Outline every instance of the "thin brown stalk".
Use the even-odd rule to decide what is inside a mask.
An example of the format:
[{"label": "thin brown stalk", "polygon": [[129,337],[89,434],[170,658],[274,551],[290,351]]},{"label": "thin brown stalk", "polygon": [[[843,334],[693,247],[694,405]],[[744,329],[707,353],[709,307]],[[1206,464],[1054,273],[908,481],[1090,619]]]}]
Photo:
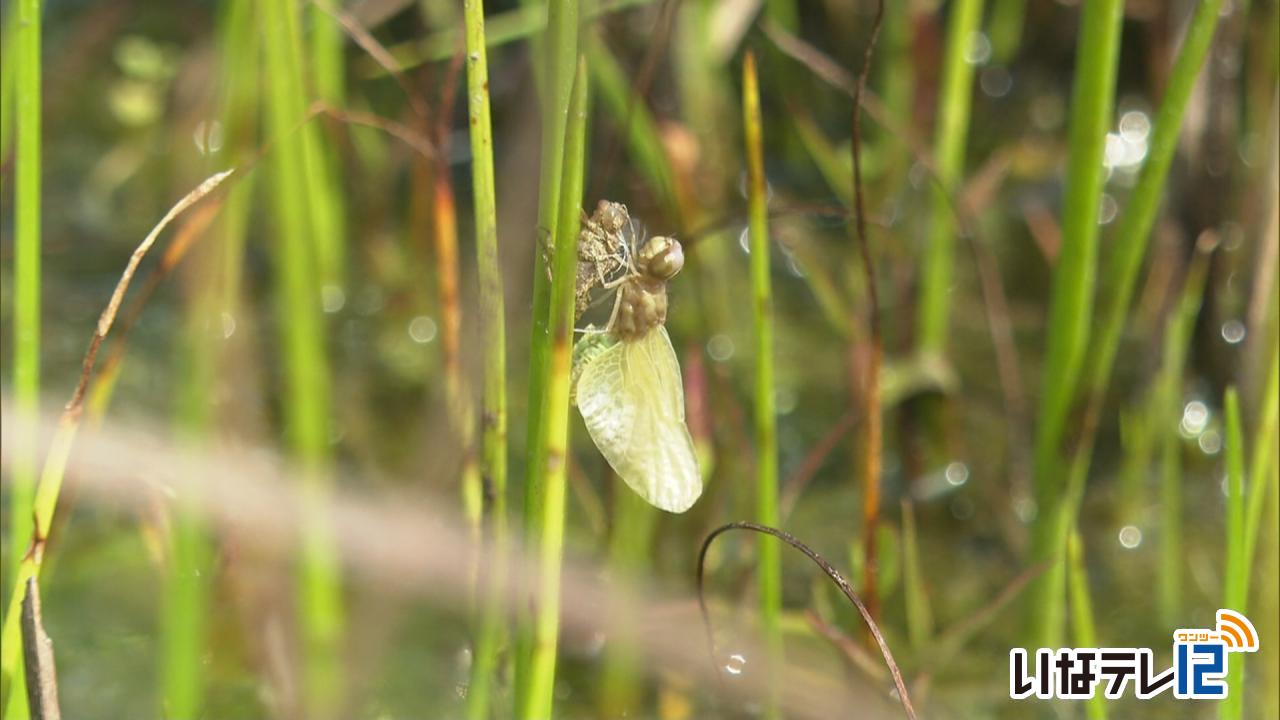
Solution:
[{"label": "thin brown stalk", "polygon": [[785,519],[790,516],[800,496],[827,457],[839,444],[842,439],[857,425],[858,412],[850,408],[809,451],[800,463],[784,481],[780,503],[781,517]]},{"label": "thin brown stalk", "polygon": [[321,0],[312,0],[312,4],[339,23],[348,36],[375,62],[391,75],[404,93],[414,114],[421,118],[428,117],[427,108],[419,93],[417,93],[395,58],[355,17],[339,8],[334,8]]},{"label": "thin brown stalk", "polygon": [[700,611],[702,616],[713,666],[718,668],[714,637],[705,598],[704,585],[704,575],[706,555],[713,541],[722,534],[734,530],[746,530],[775,537],[801,552],[822,569],[854,606],[862,617],[888,668],[902,705],[907,717],[913,720],[917,717],[900,670],[887,643],[868,607],[858,596],[848,582],[835,568],[813,549],[787,532],[774,528],[747,521],[737,521],[717,527],[704,540],[700,549],[696,569],[696,586]]},{"label": "thin brown stalk", "polygon": [[863,408],[866,426],[861,464],[863,483],[863,588],[872,617],[878,613],[876,546],[876,532],[879,521],[882,424],[880,401],[880,374],[883,352],[883,342],[877,281],[866,224],[861,169],[861,100],[870,71],[875,46],[883,21],[884,3],[880,0],[864,54],[862,67],[854,89],[851,142],[854,198],[854,227],[866,281],[869,302],[870,358],[863,366]]},{"label": "thin brown stalk", "polygon": [[820,50],[769,20],[760,23],[766,35],[780,51],[803,65],[821,80],[855,98],[855,105],[859,107],[890,135],[905,145],[935,187],[946,199],[959,235],[968,244],[977,268],[986,318],[998,365],[1007,418],[1011,465],[1015,475],[1015,484],[1027,485],[1023,436],[1026,423],[1025,393],[1016,346],[1013,340],[1007,300],[994,256],[979,233],[977,220],[967,202],[940,181],[931,152],[910,127],[900,128],[893,123],[890,112],[872,90],[859,87],[866,78],[856,78]]}]

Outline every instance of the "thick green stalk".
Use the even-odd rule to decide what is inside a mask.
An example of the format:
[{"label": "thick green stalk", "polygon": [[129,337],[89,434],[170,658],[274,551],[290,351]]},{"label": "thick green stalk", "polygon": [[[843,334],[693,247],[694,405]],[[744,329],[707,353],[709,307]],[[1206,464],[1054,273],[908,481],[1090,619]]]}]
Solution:
[{"label": "thick green stalk", "polygon": [[[755,57],[748,52],[743,66],[743,115],[747,176],[750,260],[755,357],[754,385],[756,464],[756,521],[765,526],[777,527],[779,521],[774,364],[774,328],[770,270],[770,251],[762,124]],[[758,538],[759,550],[757,573],[762,626],[769,655],[770,678],[776,678],[782,662],[780,542],[772,538]],[[771,679],[766,715],[777,718],[780,687]]]},{"label": "thick green stalk", "polygon": [[[1225,431],[1225,454],[1227,473],[1226,520],[1223,607],[1245,612],[1248,576],[1243,568],[1246,562],[1245,513],[1244,485],[1245,481],[1243,437],[1239,401],[1236,389],[1232,386],[1227,388],[1224,399]],[[1219,716],[1225,720],[1237,720],[1243,716],[1243,657],[1238,653],[1228,653],[1227,697],[1220,703]]]},{"label": "thick green stalk", "polygon": [[[557,238],[557,213],[559,209],[566,123],[578,54],[578,0],[549,0],[546,41],[534,46],[543,48],[540,168],[537,244]],[[540,437],[550,348],[550,285],[543,253],[535,250],[533,283],[527,414],[527,478],[523,490],[523,523],[524,545],[531,548],[537,543],[542,516],[543,494],[541,471],[545,464],[544,446],[535,440]],[[534,632],[522,602],[518,610],[517,646],[515,657],[515,707],[524,708],[529,685]]]},{"label": "thick green stalk", "polygon": [[[15,86],[16,122],[13,353],[13,380],[16,411],[24,426],[33,429],[38,414],[40,373],[41,253],[41,5],[39,0],[18,0],[16,36]],[[34,436],[24,435],[15,458],[10,495],[10,547],[13,554],[11,568],[20,567],[31,538],[38,442]],[[26,716],[26,698],[20,670],[14,679],[16,700],[12,717]],[[26,580],[10,579],[9,589],[19,588]]]},{"label": "thick green stalk", "polygon": [[544,464],[533,471],[542,476],[543,501],[540,539],[538,544],[539,574],[533,649],[529,665],[530,678],[526,697],[518,715],[524,718],[551,718],[556,667],[562,557],[565,516],[566,475],[568,460],[570,374],[574,324],[574,289],[577,265],[577,236],[579,231],[584,172],[588,97],[588,79],[585,60],[580,59],[568,108],[560,189],[560,205],[554,242],[553,273],[550,291],[550,315],[546,374],[543,379],[546,390],[542,405],[541,435],[536,438]]},{"label": "thick green stalk", "polygon": [[[301,129],[308,172],[309,192],[314,199],[311,212],[320,286],[326,309],[335,310],[344,302],[345,264],[345,197],[338,180],[342,175],[339,155],[335,147],[325,141],[322,125],[310,123]],[[344,48],[346,37],[327,4],[333,0],[315,0],[308,9],[311,20],[308,33],[310,65],[310,85],[316,98],[335,108],[343,108],[345,101]]]},{"label": "thick green stalk", "polygon": [[917,324],[918,345],[927,353],[942,354],[946,351],[950,310],[953,303],[952,289],[955,233],[950,197],[963,178],[965,149],[970,116],[974,66],[965,58],[981,20],[982,0],[958,0],[951,4],[943,62],[934,151],[939,187],[934,187],[931,198],[930,229],[923,264]]},{"label": "thick green stalk", "polygon": [[283,408],[288,444],[304,472],[306,484],[302,546],[298,583],[299,614],[303,641],[305,703],[309,717],[328,717],[337,712],[343,695],[341,666],[342,604],[338,569],[331,531],[319,509],[328,493],[327,468],[329,456],[329,380],[317,273],[322,269],[316,207],[324,198],[313,194],[317,184],[307,180],[318,167],[316,147],[305,132],[294,132],[305,113],[298,7],[287,0],[272,0],[260,4],[268,92],[266,107],[267,125],[278,144],[271,165],[278,233],[276,261],[278,315],[285,368]]},{"label": "thick green stalk", "polygon": [[477,260],[479,278],[481,335],[484,349],[484,382],[482,422],[483,451],[481,472],[491,504],[487,509],[486,544],[490,550],[481,571],[486,577],[484,602],[475,644],[468,697],[468,717],[477,720],[489,717],[502,629],[502,594],[507,565],[506,545],[507,421],[504,303],[498,240],[488,73],[485,43],[484,9],[483,0],[465,0],[464,5],[467,53],[467,75]]},{"label": "thick green stalk", "polygon": [[1032,562],[1051,561],[1047,570],[1034,581],[1029,595],[1027,625],[1029,647],[1059,647],[1064,617],[1065,573],[1063,554],[1066,539],[1062,520],[1064,487],[1060,446],[1088,342],[1092,317],[1098,226],[1098,211],[1104,182],[1103,151],[1112,112],[1123,5],[1122,0],[1094,0],[1084,4],[1073,94],[1066,196],[1064,201],[1061,246],[1054,266],[1040,410],[1036,429],[1035,452],[1036,497],[1038,512],[1033,531]]}]

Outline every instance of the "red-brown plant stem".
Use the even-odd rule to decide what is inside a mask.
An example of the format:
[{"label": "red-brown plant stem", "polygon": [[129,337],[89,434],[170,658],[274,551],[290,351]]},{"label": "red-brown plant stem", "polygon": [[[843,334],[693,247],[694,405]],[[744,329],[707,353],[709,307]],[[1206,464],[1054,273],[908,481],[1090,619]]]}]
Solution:
[{"label": "red-brown plant stem", "polygon": [[879,375],[882,363],[883,347],[876,276],[867,233],[860,163],[861,153],[861,99],[870,70],[872,57],[883,19],[884,3],[880,0],[877,4],[877,10],[854,92],[851,140],[856,238],[866,279],[869,305],[870,356],[867,362],[860,364],[863,370],[862,395],[866,428],[861,465],[863,485],[863,550],[864,556],[862,589],[868,611],[873,619],[878,615],[878,597],[876,587],[876,533],[879,519],[882,428]]}]

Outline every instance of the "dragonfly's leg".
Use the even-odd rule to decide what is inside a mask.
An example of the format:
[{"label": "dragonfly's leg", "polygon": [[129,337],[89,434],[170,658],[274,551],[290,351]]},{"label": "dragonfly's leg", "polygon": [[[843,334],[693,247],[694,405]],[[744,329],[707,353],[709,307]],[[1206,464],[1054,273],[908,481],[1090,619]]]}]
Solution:
[{"label": "dragonfly's leg", "polygon": [[610,281],[604,282],[601,283],[602,289],[609,290],[615,289],[630,279],[631,276],[628,274]]},{"label": "dragonfly's leg", "polygon": [[604,326],[607,331],[613,331],[615,323],[617,319],[620,310],[623,292],[618,292],[616,295],[615,300],[608,323]]}]

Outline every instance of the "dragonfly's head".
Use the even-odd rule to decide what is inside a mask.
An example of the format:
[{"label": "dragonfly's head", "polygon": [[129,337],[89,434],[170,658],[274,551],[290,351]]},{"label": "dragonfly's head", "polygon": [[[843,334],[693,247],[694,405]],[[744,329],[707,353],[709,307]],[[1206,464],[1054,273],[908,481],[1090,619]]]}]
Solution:
[{"label": "dragonfly's head", "polygon": [[673,277],[682,269],[684,262],[683,250],[680,243],[673,238],[665,236],[654,236],[645,242],[638,253],[637,262],[638,268],[643,272],[657,279],[668,280]]}]

